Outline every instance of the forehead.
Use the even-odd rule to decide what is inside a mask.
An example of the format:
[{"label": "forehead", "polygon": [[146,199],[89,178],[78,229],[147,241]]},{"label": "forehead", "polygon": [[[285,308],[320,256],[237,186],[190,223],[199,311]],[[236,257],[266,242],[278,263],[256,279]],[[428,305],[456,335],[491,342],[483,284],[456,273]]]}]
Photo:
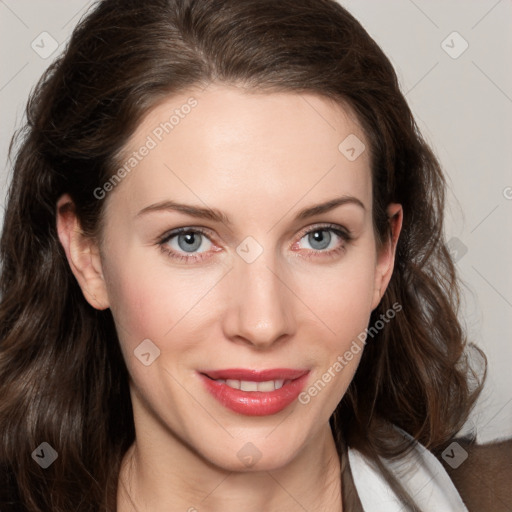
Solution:
[{"label": "forehead", "polygon": [[[243,208],[257,200],[281,209],[296,203],[299,208],[317,199],[325,200],[329,195],[350,194],[369,204],[371,199],[371,182],[368,145],[363,132],[354,115],[348,108],[323,97],[312,94],[288,92],[266,93],[247,91],[236,87],[211,84],[205,91],[196,89],[166,98],[146,115],[129,141],[118,163],[130,169],[114,194],[129,197],[132,211],[147,206],[148,202],[163,201],[170,198],[188,199],[196,204],[199,200],[222,208],[226,203]],[[130,159],[133,166],[126,165]]]}]

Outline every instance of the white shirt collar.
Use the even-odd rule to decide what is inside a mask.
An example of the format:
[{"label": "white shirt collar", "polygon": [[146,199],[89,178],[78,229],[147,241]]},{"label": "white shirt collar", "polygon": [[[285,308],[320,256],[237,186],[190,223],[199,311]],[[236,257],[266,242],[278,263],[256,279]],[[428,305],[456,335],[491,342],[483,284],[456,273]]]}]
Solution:
[{"label": "white shirt collar", "polygon": [[[395,461],[381,459],[385,465],[396,477],[421,509],[426,511],[447,512],[468,512],[461,498],[454,485],[441,463],[435,456],[420,443],[416,443],[414,449],[402,458]],[[405,512],[405,508],[385,480],[374,463],[358,451],[349,447],[348,452],[350,467],[356,489],[365,512]]]}]

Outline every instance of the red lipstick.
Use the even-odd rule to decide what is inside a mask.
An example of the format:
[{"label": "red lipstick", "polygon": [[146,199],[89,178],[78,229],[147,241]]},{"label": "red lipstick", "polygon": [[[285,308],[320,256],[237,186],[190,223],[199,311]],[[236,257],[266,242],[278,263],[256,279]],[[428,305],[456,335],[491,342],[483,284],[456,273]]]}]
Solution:
[{"label": "red lipstick", "polygon": [[[295,400],[304,388],[309,373],[309,369],[295,369],[277,368],[263,370],[241,369],[207,370],[199,371],[200,378],[208,391],[224,406],[235,412],[250,416],[261,416],[275,414],[283,410]],[[238,387],[247,389],[235,389]],[[265,390],[257,390],[258,387]]]}]

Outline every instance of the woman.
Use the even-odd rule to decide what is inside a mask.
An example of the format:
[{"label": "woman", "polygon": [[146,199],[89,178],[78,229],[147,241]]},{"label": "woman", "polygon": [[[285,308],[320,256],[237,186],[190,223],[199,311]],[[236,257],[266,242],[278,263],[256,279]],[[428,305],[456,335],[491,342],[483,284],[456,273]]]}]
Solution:
[{"label": "woman", "polygon": [[28,121],[16,158],[1,244],[0,368],[1,416],[2,511],[317,510],[468,510],[438,459],[467,418],[482,385],[470,386],[465,337],[457,318],[458,287],[454,266],[443,237],[444,179],[438,163],[420,135],[388,59],[357,21],[333,0],[149,0],[104,0],[78,25],[63,56],[44,74],[27,107]]}]

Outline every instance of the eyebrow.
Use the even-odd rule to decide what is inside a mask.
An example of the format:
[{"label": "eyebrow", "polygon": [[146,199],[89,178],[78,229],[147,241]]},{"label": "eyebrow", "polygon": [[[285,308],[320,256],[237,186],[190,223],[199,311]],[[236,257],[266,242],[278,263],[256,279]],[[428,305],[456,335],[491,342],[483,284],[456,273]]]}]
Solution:
[{"label": "eyebrow", "polygon": [[[232,225],[231,221],[225,213],[217,209],[197,206],[179,203],[171,200],[166,200],[146,207],[139,211],[136,216],[137,217],[153,212],[168,211],[177,211],[195,217],[223,223],[227,225]],[[362,201],[355,197],[344,195],[316,205],[311,206],[301,210],[295,217],[296,220],[303,220],[310,217],[325,213],[339,206],[349,204],[353,204],[358,206],[365,210],[366,209]]]}]

